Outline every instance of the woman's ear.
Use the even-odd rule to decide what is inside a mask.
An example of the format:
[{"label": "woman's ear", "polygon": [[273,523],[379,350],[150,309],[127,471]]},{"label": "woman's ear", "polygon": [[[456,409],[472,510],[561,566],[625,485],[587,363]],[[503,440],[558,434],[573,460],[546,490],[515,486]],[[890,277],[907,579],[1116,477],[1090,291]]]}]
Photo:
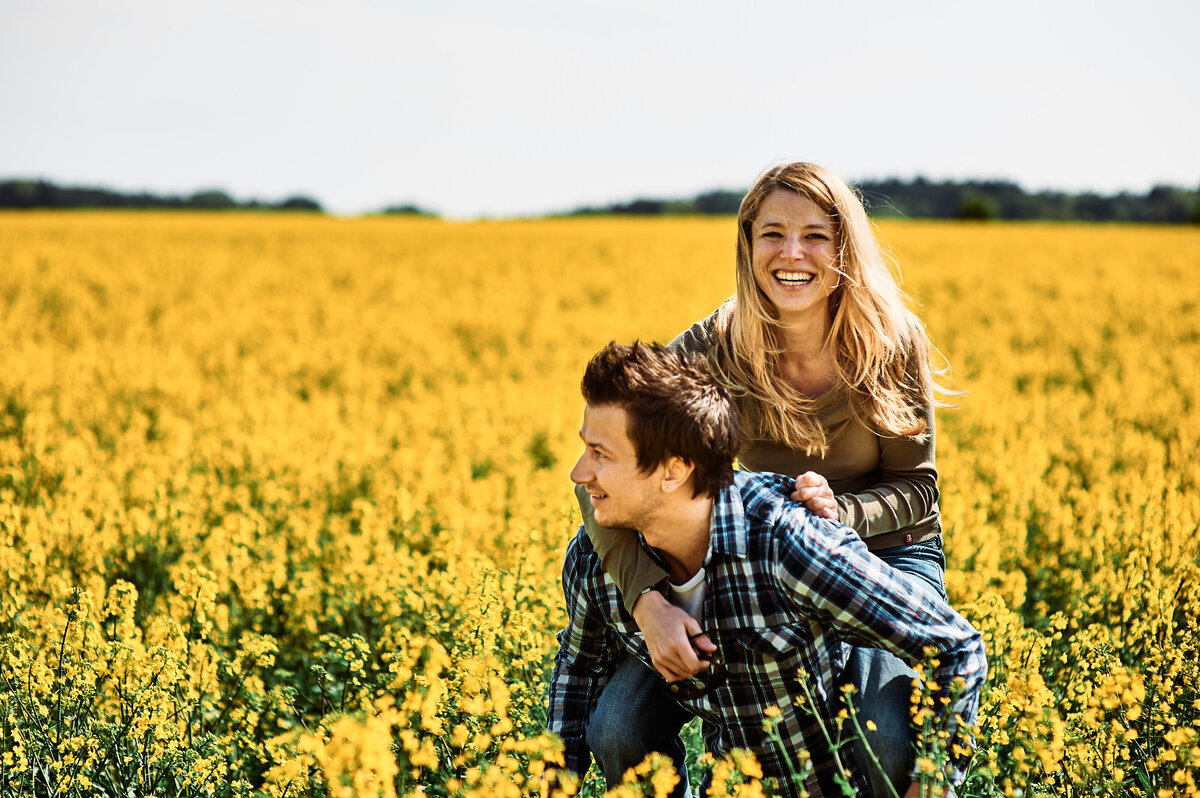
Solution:
[{"label": "woman's ear", "polygon": [[689,483],[694,469],[694,465],[677,456],[670,456],[664,464],[661,479],[661,485],[664,492],[672,492]]}]

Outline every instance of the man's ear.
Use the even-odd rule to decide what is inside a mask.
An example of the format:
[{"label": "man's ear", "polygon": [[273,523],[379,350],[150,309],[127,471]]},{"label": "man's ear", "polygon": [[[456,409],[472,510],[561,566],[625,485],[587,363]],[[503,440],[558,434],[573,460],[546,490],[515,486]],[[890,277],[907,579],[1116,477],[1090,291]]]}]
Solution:
[{"label": "man's ear", "polygon": [[689,483],[695,465],[677,456],[670,456],[664,464],[660,483],[663,491],[668,493],[672,492]]}]

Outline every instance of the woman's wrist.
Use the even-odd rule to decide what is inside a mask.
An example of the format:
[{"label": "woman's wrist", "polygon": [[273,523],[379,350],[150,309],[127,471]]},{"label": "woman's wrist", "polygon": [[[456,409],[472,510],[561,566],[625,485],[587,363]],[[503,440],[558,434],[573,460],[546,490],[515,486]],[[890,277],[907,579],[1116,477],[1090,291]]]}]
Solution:
[{"label": "woman's wrist", "polygon": [[631,614],[637,614],[639,607],[644,609],[648,606],[647,602],[654,602],[654,598],[648,598],[649,593],[657,596],[662,602],[666,603],[666,599],[654,585],[644,588],[638,596],[633,605]]}]

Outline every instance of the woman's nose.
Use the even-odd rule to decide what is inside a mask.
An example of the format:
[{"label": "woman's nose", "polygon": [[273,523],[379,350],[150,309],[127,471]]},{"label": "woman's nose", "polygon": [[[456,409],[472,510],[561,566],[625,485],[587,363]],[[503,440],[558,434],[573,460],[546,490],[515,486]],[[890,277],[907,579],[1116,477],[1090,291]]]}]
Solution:
[{"label": "woman's nose", "polygon": [[804,253],[802,245],[798,237],[789,236],[785,239],[783,249],[783,256],[790,260],[798,260],[804,258]]}]

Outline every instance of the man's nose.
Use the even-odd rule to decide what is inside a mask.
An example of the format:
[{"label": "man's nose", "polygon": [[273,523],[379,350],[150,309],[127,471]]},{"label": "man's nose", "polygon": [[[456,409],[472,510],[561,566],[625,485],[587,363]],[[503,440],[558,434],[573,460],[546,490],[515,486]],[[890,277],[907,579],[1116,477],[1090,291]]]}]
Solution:
[{"label": "man's nose", "polygon": [[584,484],[590,480],[590,475],[585,465],[586,454],[581,455],[572,469],[570,475],[571,480],[577,484]]}]

